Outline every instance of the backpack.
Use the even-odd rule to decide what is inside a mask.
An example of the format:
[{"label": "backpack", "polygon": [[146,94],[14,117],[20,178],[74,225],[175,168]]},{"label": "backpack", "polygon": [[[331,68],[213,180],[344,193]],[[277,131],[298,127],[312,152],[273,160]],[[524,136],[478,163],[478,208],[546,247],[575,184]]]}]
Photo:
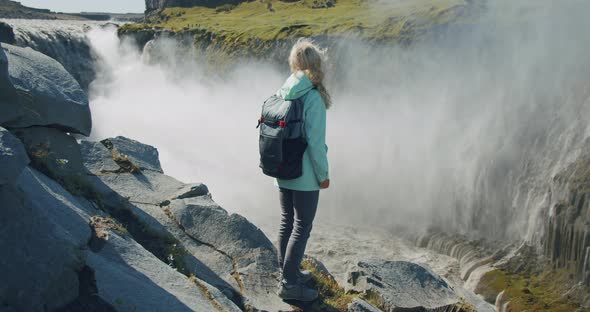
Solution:
[{"label": "backpack", "polygon": [[285,100],[277,95],[273,95],[265,101],[262,107],[262,112],[257,126],[260,130],[259,144],[260,160],[260,167],[265,175],[286,180],[296,179],[302,175],[302,165],[303,155],[307,147],[307,142],[304,135],[303,120],[303,103],[301,99],[289,100]]}]

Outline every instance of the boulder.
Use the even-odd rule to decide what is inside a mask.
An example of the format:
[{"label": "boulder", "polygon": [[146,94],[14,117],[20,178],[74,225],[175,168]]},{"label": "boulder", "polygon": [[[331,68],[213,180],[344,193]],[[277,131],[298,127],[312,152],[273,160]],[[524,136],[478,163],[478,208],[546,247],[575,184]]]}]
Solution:
[{"label": "boulder", "polygon": [[195,278],[190,279],[161,261],[128,236],[124,230],[108,227],[104,227],[101,234],[104,241],[98,249],[86,251],[87,263],[94,271],[99,296],[111,305],[118,311],[219,311],[218,307],[224,311],[237,312],[241,310],[216,289]]},{"label": "boulder", "polygon": [[32,127],[28,128],[16,129],[12,131],[23,143],[32,162],[32,166],[51,176],[71,176],[81,174],[84,170],[79,146],[75,138],[57,129],[44,127]]},{"label": "boulder", "polygon": [[5,129],[0,127],[0,186],[6,184],[13,184],[29,162],[25,149],[21,142],[8,131]]},{"label": "boulder", "polygon": [[49,126],[58,128],[66,131],[89,135],[91,130],[91,116],[86,93],[82,89],[77,81],[64,69],[62,65],[53,59],[29,48],[22,48],[2,43],[2,50],[7,55],[9,77],[18,94],[18,99],[11,101],[6,101],[0,108],[0,125],[10,128],[18,128],[34,126]]},{"label": "boulder", "polygon": [[[0,104],[7,103],[11,102],[16,100],[16,92],[10,79],[8,68],[8,60],[6,54],[2,48],[2,44],[0,44]],[[7,111],[7,116],[3,116],[0,120],[6,118],[12,118],[17,114]]]},{"label": "boulder", "polygon": [[120,136],[115,138],[106,139],[101,142],[106,148],[120,157],[126,157],[129,161],[137,166],[142,170],[150,170],[163,173],[159,160],[159,155],[157,149],[151,146]]},{"label": "boulder", "polygon": [[246,305],[257,309],[269,311],[280,311],[289,310],[290,306],[281,301],[274,293],[279,275],[276,252],[272,244],[263,232],[245,218],[236,214],[229,214],[212,200],[209,195],[191,198],[172,200],[169,206],[163,207],[169,211],[170,216],[190,238],[203,244],[210,246],[228,258],[232,267],[217,268],[214,263],[209,262],[207,257],[202,257],[203,261],[210,264],[211,269],[220,270],[220,276],[224,277],[231,283],[237,283]]},{"label": "boulder", "polygon": [[14,44],[16,43],[16,40],[14,32],[11,26],[6,23],[2,22],[0,22],[0,41],[1,43]]},{"label": "boulder", "polygon": [[0,187],[0,201],[2,205],[0,212],[0,247],[4,254],[0,259],[0,275],[2,279],[0,286],[0,304],[19,311],[50,311],[61,307],[74,300],[79,294],[79,280],[78,273],[84,265],[84,259],[81,251],[92,235],[87,221],[91,214],[95,213],[94,208],[77,200],[56,183],[33,169],[27,168],[21,174],[15,185]]},{"label": "boulder", "polygon": [[[135,141],[120,137],[99,142],[81,142],[83,163],[90,174],[90,183],[105,204],[127,211],[148,232],[159,237],[173,238],[174,244],[187,253],[176,256],[182,259],[182,266],[186,273],[192,274],[219,289],[229,298],[239,304],[256,309],[270,311],[291,310],[290,306],[278,298],[274,292],[278,281],[279,271],[276,252],[273,245],[259,229],[242,216],[228,213],[213,201],[206,186],[202,184],[184,184],[162,173],[155,149]],[[115,166],[112,161],[115,156],[123,156],[131,163],[130,168],[138,167],[142,170],[111,170]]]},{"label": "boulder", "polygon": [[[359,262],[356,269],[349,272],[349,282],[354,290],[368,293],[379,298],[380,306],[384,311],[405,311],[410,309],[420,311],[436,311],[464,307],[465,303],[463,297],[457,293],[454,287],[450,285],[442,278],[426,268],[414,263],[402,261],[369,260]],[[462,311],[475,311],[474,307]]]},{"label": "boulder", "polygon": [[361,298],[356,298],[348,305],[347,310],[349,312],[381,312],[383,311],[375,307],[363,299]]}]

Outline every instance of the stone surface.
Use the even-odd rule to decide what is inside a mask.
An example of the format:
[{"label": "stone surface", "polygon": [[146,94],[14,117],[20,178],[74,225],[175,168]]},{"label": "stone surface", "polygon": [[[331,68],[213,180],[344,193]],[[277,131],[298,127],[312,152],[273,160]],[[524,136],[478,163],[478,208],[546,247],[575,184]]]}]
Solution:
[{"label": "stone surface", "polygon": [[44,127],[32,127],[28,128],[16,129],[12,131],[23,143],[34,166],[38,168],[42,167],[44,172],[54,175],[69,176],[78,175],[84,171],[79,145],[74,137],[57,129]]},{"label": "stone surface", "polygon": [[349,272],[349,281],[355,290],[370,292],[380,297],[381,306],[387,311],[401,311],[405,309],[421,309],[427,311],[450,308],[460,302],[460,298],[452,287],[443,279],[422,266],[409,262],[397,261],[369,260],[357,263],[357,269]]},{"label": "stone surface", "polygon": [[545,255],[550,259],[556,268],[565,268],[575,272],[575,278],[590,287],[590,201],[587,196],[590,188],[590,152],[587,152],[555,177],[550,192],[554,197],[554,204],[550,212],[545,225],[546,238],[543,242]]},{"label": "stone surface", "polygon": [[[8,68],[8,60],[6,54],[2,48],[2,44],[0,42],[0,104],[5,105],[12,102],[16,100],[16,92],[10,79]],[[5,116],[0,119],[0,126],[1,124],[1,120],[4,120],[8,118],[12,118],[18,115],[14,112],[7,111]]]},{"label": "stone surface", "polygon": [[0,22],[0,42],[3,43],[11,44],[15,44],[16,41],[14,32],[11,26],[3,22]]},{"label": "stone surface", "polygon": [[274,294],[279,274],[276,252],[272,244],[259,228],[255,226],[242,216],[235,214],[229,214],[212,200],[209,195],[192,198],[173,200],[168,208],[174,218],[181,226],[184,231],[192,238],[211,246],[227,255],[230,259],[239,274],[239,279],[238,283],[247,305],[263,310],[274,311],[290,309],[288,305],[283,302]]},{"label": "stone surface", "polygon": [[108,172],[114,172],[120,169],[118,164],[113,160],[111,152],[105,146],[98,142],[80,141],[80,152],[83,157],[83,163],[85,168],[93,174],[102,174]]},{"label": "stone surface", "polygon": [[0,186],[4,184],[13,184],[29,162],[25,149],[21,142],[7,130],[0,127]]},{"label": "stone surface", "polygon": [[82,203],[68,193],[58,184],[28,167],[20,176],[15,186],[0,187],[0,201],[2,205],[0,212],[0,247],[4,254],[0,259],[0,275],[2,279],[0,286],[0,302],[5,306],[11,307],[18,311],[42,311],[53,310],[66,304],[78,297],[78,271],[82,268],[84,259],[80,250],[92,236],[87,221],[91,214],[94,213],[94,208]]},{"label": "stone surface", "polygon": [[49,126],[59,128],[66,131],[89,135],[91,130],[91,115],[86,94],[81,88],[78,82],[55,60],[29,48],[22,48],[2,43],[2,51],[6,53],[10,78],[19,95],[17,101],[11,101],[0,106],[0,125],[11,128],[35,126]]},{"label": "stone surface", "polygon": [[366,301],[360,298],[355,298],[352,303],[348,304],[347,311],[350,312],[381,312],[383,311],[375,307]]},{"label": "stone surface", "polygon": [[114,151],[120,155],[125,156],[134,164],[138,166],[143,170],[150,170],[163,173],[159,160],[159,155],[157,149],[151,146],[120,136],[115,138],[107,139],[102,142],[109,150]]},{"label": "stone surface", "polygon": [[183,275],[161,261],[129,237],[113,230],[109,230],[108,241],[97,251],[88,250],[86,253],[88,265],[94,269],[99,296],[119,311],[214,311],[218,310],[211,300],[215,300],[217,304],[227,311],[236,312],[241,310],[221,294],[203,284],[210,292],[212,298],[208,298],[203,289]]},{"label": "stone surface", "polygon": [[[270,311],[291,310],[290,306],[282,302],[274,293],[277,284],[279,273],[274,246],[259,229],[243,217],[238,215],[230,215],[213,201],[206,186],[202,184],[185,184],[161,173],[156,150],[138,142],[124,138],[115,138],[98,142],[82,142],[82,155],[84,166],[91,172],[97,175],[90,178],[94,189],[99,193],[104,202],[129,212],[149,231],[163,237],[172,236],[187,253],[183,257],[184,267],[197,277],[214,286],[229,298],[239,303],[243,298],[245,305],[258,309]],[[127,156],[134,163],[146,169],[136,173],[122,172],[112,172],[100,174],[105,166],[113,166],[109,148]]]}]

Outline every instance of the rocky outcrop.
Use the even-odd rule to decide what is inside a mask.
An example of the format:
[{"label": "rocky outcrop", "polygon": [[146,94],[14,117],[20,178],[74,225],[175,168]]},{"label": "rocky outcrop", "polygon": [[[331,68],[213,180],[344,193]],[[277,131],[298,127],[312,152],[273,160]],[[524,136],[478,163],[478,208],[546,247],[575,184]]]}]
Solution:
[{"label": "rocky outcrop", "polygon": [[96,79],[96,73],[97,61],[98,57],[95,53],[86,35],[87,31],[95,27],[104,27],[108,25],[112,26],[113,24],[106,22],[102,24],[92,23],[88,25],[74,22],[64,23],[56,21],[32,22],[28,20],[17,19],[19,20],[8,20],[7,22],[14,32],[13,36],[14,41],[11,44],[22,47],[29,47],[52,58],[60,63],[79,83],[84,90],[88,90],[90,83]]},{"label": "rocky outcrop", "polygon": [[16,41],[14,32],[11,26],[3,22],[0,22],[0,41],[1,43],[14,44]]},{"label": "rocky outcrop", "polygon": [[2,44],[2,50],[7,55],[9,78],[19,94],[15,101],[7,101],[0,108],[0,124],[8,128],[17,128],[35,126],[49,126],[58,128],[65,131],[89,135],[91,127],[91,116],[87,96],[78,83],[58,62],[44,55],[29,48],[22,48],[5,44]]},{"label": "rocky outcrop", "polygon": [[219,307],[225,311],[235,312],[241,310],[217,290],[203,282],[196,279],[190,279],[161,261],[131,238],[124,230],[107,226],[102,228],[101,236],[95,239],[102,241],[95,243],[94,250],[86,250],[87,264],[94,269],[98,295],[119,311],[217,311]]},{"label": "rocky outcrop", "polygon": [[274,293],[279,273],[276,257],[276,252],[272,244],[258,228],[241,216],[235,214],[230,215],[213,201],[206,186],[202,184],[185,184],[163,174],[158,159],[157,149],[123,137],[119,137],[96,142],[81,142],[81,148],[84,165],[92,176],[88,181],[89,185],[106,206],[116,207],[125,211],[114,212],[115,215],[126,215],[126,219],[132,219],[154,238],[159,238],[177,246],[174,264],[187,275],[193,274],[218,289],[225,295],[239,305],[267,311],[290,310],[289,306],[281,301]]},{"label": "rocky outcrop", "polygon": [[576,279],[590,286],[590,182],[590,154],[585,154],[555,177],[552,192],[553,200],[557,202],[550,212],[546,226],[546,238],[544,242],[545,255],[551,260],[555,268],[564,268],[575,273]]},{"label": "rocky outcrop", "polygon": [[0,127],[0,186],[7,184],[13,184],[20,175],[23,170],[29,163],[29,159],[21,142],[9,132],[5,129]]},{"label": "rocky outcrop", "polygon": [[3,281],[0,285],[0,305],[22,311],[51,311],[61,307],[76,299],[79,294],[79,280],[78,273],[84,266],[84,258],[82,250],[90,239],[91,233],[87,221],[96,210],[91,206],[80,202],[56,183],[33,169],[27,168],[21,175],[16,185],[0,187],[0,201],[3,205],[0,209],[0,248],[5,254],[0,259],[0,275]]},{"label": "rocky outcrop", "polygon": [[366,293],[370,297],[376,298],[379,303],[379,308],[385,311],[404,311],[409,310],[432,311],[448,310],[459,311],[494,311],[493,307],[469,292],[458,287],[451,286],[445,280],[424,267],[410,262],[398,261],[369,260],[359,262],[356,269],[349,271],[349,282],[354,290]]},{"label": "rocky outcrop", "polygon": [[[8,70],[8,60],[6,54],[2,48],[0,43],[0,103],[8,103],[16,100],[16,92],[11,81],[10,80],[10,76]],[[1,118],[6,118],[5,116]]]}]

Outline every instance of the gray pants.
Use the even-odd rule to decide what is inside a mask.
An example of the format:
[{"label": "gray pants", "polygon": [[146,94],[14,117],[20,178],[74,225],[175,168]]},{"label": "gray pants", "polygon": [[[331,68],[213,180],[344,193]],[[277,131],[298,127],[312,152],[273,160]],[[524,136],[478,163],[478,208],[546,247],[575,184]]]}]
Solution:
[{"label": "gray pants", "polygon": [[305,252],[306,245],[312,229],[312,224],[316,214],[319,198],[319,191],[298,191],[280,188],[280,201],[282,210],[281,223],[279,233],[279,264],[283,270],[283,278],[288,284],[292,284],[296,283],[298,270]]}]

